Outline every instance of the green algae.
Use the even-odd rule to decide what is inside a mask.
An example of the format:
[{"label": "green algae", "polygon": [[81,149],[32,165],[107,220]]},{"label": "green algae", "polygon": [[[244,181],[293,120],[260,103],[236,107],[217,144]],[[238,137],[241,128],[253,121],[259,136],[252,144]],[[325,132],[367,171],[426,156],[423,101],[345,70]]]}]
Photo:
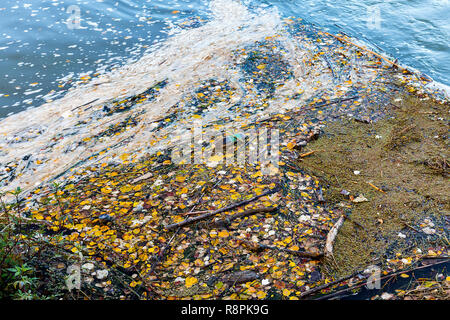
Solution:
[{"label": "green algae", "polygon": [[[414,96],[403,96],[390,102],[392,109],[384,119],[371,123],[366,123],[352,120],[330,123],[325,130],[323,136],[316,141],[309,144],[305,152],[315,150],[320,151],[299,161],[299,166],[320,179],[329,188],[323,192],[329,204],[340,209],[349,216],[340,231],[334,247],[334,262],[331,268],[339,274],[346,274],[360,270],[368,265],[379,263],[397,253],[408,251],[412,246],[426,243],[426,236],[421,229],[421,222],[427,218],[437,222],[437,237],[445,237],[447,230],[442,221],[449,211],[448,174],[448,120],[449,104],[437,104],[431,100],[424,100]],[[369,201],[354,203],[342,194],[342,190],[346,190],[355,198],[362,194]],[[398,236],[399,232],[409,235],[405,240]]]}]

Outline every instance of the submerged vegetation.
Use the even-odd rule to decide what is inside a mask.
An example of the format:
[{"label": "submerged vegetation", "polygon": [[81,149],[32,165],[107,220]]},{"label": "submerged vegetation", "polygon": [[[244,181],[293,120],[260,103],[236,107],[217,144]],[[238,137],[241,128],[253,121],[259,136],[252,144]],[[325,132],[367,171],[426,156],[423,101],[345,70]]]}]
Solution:
[{"label": "submerged vegetation", "polygon": [[401,260],[400,255],[410,253],[411,246],[415,244],[422,245],[431,240],[445,247],[449,246],[448,231],[449,196],[448,191],[448,118],[449,106],[438,104],[412,96],[399,96],[390,104],[392,109],[386,118],[375,122],[364,122],[352,120],[329,124],[322,137],[308,146],[312,150],[321,150],[312,156],[301,160],[299,164],[304,170],[317,176],[328,188],[325,194],[328,199],[348,211],[349,218],[343,227],[336,243],[335,257],[339,272],[343,274],[357,270],[389,256],[395,257],[389,261],[394,264]]}]

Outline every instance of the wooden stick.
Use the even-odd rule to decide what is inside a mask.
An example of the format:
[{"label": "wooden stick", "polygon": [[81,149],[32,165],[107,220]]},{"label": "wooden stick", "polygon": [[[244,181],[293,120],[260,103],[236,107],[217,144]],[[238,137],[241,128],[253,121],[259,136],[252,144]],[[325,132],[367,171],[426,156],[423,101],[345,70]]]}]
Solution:
[{"label": "wooden stick", "polygon": [[95,102],[100,99],[98,98],[96,99],[95,99],[91,101],[77,107],[76,107],[73,109],[71,110],[73,111],[79,108],[86,106]]},{"label": "wooden stick", "polygon": [[323,290],[326,289],[331,286],[335,285],[352,278],[359,274],[361,272],[357,272],[350,275],[336,280],[313,288],[307,291],[303,292],[300,296],[300,298],[304,298],[305,297]]},{"label": "wooden stick", "polygon": [[217,210],[212,211],[196,217],[191,217],[181,222],[173,224],[167,225],[165,228],[169,230],[180,227],[183,227],[208,218],[220,213],[231,210],[237,207],[245,205],[260,198],[274,193],[280,190],[279,184],[278,186],[261,194],[250,199],[239,202],[225,207]]},{"label": "wooden stick", "polygon": [[386,193],[385,191],[380,188],[369,182],[367,182],[371,187],[380,192],[385,193]]},{"label": "wooden stick", "polygon": [[311,151],[300,155],[300,158],[304,158],[313,154],[321,150],[313,150],[315,151]]},{"label": "wooden stick", "polygon": [[274,207],[269,207],[265,208],[262,208],[252,209],[229,216],[221,220],[214,222],[214,225],[218,227],[229,227],[232,221],[237,219],[242,218],[256,214],[261,213],[267,213],[275,211],[278,208]]},{"label": "wooden stick", "polygon": [[345,219],[345,215],[342,215],[332,228],[328,234],[327,237],[325,248],[325,257],[330,258],[328,257],[333,257],[333,248],[334,242],[339,230],[343,224]]},{"label": "wooden stick", "polygon": [[195,211],[183,213],[183,216],[188,216],[202,214],[209,212],[208,210],[205,210],[201,211]]},{"label": "wooden stick", "polygon": [[268,250],[275,250],[285,252],[301,257],[306,258],[315,259],[317,260],[322,258],[324,254],[318,253],[314,253],[302,251],[296,251],[284,248],[282,248],[255,243],[245,240],[238,239],[238,241],[243,243],[248,246],[251,250],[255,251]]}]

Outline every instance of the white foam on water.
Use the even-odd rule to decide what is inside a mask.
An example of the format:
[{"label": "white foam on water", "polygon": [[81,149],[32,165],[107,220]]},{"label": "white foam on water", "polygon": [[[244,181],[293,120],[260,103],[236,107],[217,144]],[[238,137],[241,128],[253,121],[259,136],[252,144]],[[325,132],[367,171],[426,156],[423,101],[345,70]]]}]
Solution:
[{"label": "white foam on water", "polygon": [[[347,89],[344,83],[334,83],[327,65],[323,63],[309,67],[305,62],[313,59],[313,51],[308,42],[290,36],[283,28],[283,21],[275,8],[266,8],[252,12],[239,1],[213,0],[210,5],[212,20],[197,28],[178,30],[161,46],[147,54],[137,61],[100,76],[86,85],[69,90],[64,97],[36,108],[13,115],[0,121],[0,164],[6,165],[11,162],[22,163],[18,166],[26,166],[24,157],[31,154],[33,161],[40,160],[40,164],[16,177],[0,190],[10,190],[19,187],[29,190],[74,166],[78,162],[104,150],[104,154],[92,161],[107,161],[117,160],[119,155],[127,153],[137,157],[160,150],[184,140],[190,124],[188,120],[152,133],[156,121],[173,112],[173,107],[187,95],[192,93],[202,81],[211,79],[226,80],[237,89],[228,105],[220,104],[205,114],[202,120],[203,124],[213,121],[224,114],[230,105],[238,101],[253,103],[254,97],[245,94],[239,82],[242,75],[236,65],[235,50],[245,48],[259,41],[273,37],[283,45],[281,53],[291,66],[295,76],[276,92],[267,109],[249,118],[240,118],[238,114],[227,126],[237,126],[267,117],[269,113],[282,112],[297,107],[320,90],[332,88],[334,93],[330,98],[343,96]],[[159,91],[156,100],[136,105],[132,110],[105,117],[99,117],[104,104],[118,98],[139,94],[157,83],[167,79],[168,85]],[[135,115],[141,111],[146,111],[140,117],[139,124],[119,135],[94,142],[87,139],[105,130],[109,125],[118,123],[131,114]],[[376,70],[359,68],[356,59],[349,79],[354,82],[367,83],[376,77]],[[301,89],[303,93],[301,100],[287,101],[286,97],[293,95]]]},{"label": "white foam on water", "polygon": [[427,86],[427,87],[443,92],[446,98],[449,99],[450,97],[450,86],[447,85],[440,82],[435,81],[431,81]]}]

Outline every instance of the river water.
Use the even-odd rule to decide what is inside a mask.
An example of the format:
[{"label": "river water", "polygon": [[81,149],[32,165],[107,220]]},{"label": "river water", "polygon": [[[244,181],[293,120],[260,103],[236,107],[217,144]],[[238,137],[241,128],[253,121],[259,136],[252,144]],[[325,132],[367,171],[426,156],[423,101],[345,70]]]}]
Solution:
[{"label": "river water", "polygon": [[[243,2],[239,0],[213,0],[197,2],[117,1],[70,1],[44,0],[34,3],[6,1],[8,5],[0,9],[3,37],[0,46],[0,68],[3,79],[0,86],[0,192],[20,187],[26,191],[90,165],[121,163],[150,154],[189,144],[191,125],[200,122],[201,126],[219,128],[228,132],[268,119],[274,114],[284,113],[327,100],[356,99],[352,105],[342,104],[342,108],[329,107],[328,113],[343,112],[348,116],[366,116],[368,95],[377,86],[395,81],[421,86],[419,73],[425,73],[444,85],[448,83],[448,31],[443,20],[423,25],[425,9],[393,2],[363,6],[348,0],[342,7],[327,1],[319,5],[312,2]],[[398,71],[389,64],[381,69],[373,54],[361,54],[355,43],[396,59],[405,67],[417,69],[412,73]],[[430,2],[429,14],[442,17],[446,4]],[[409,18],[401,22],[400,8],[408,9]],[[394,19],[394,6],[399,17]],[[371,116],[378,117],[379,108]],[[338,41],[332,34],[341,34]]]},{"label": "river water", "polygon": [[[88,82],[90,78],[138,60],[147,53],[156,51],[170,35],[186,28],[195,28],[212,19],[211,0],[205,0],[88,0],[31,0],[25,1],[3,0],[0,5],[0,118],[35,107],[64,95],[68,89],[80,83]],[[341,32],[354,37],[377,51],[397,59],[403,64],[414,68],[443,84],[450,85],[450,48],[449,44],[450,24],[450,0],[402,0],[380,1],[337,0],[331,1],[303,0],[255,0],[242,2],[252,12],[267,12],[284,17],[299,17],[333,33]],[[227,12],[233,13],[232,1],[224,2],[216,9],[223,12],[223,24],[227,23]],[[213,34],[210,42],[214,42]]]}]

